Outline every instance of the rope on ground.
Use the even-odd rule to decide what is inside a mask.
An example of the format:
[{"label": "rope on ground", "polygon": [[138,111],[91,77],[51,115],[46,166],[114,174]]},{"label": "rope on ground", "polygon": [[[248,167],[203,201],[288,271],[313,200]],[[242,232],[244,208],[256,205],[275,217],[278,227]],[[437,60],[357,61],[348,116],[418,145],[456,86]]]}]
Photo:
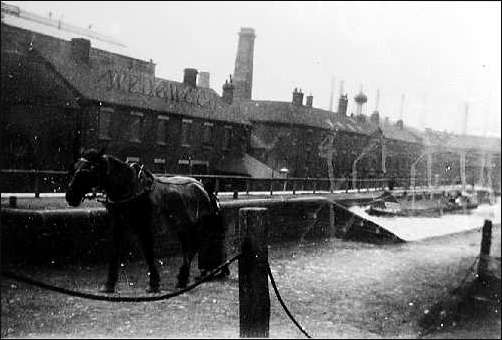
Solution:
[{"label": "rope on ground", "polygon": [[198,281],[178,291],[155,296],[124,297],[120,296],[107,296],[75,291],[65,288],[55,286],[32,279],[6,270],[2,270],[2,276],[10,278],[25,283],[49,290],[72,296],[93,300],[113,302],[145,302],[165,300],[178,296],[193,289],[213,277],[226,266],[238,259],[242,255],[238,254],[225,262],[213,270]]},{"label": "rope on ground", "polygon": [[296,320],[292,315],[286,306],[282,299],[277,287],[270,268],[269,264],[267,262],[267,268],[268,274],[270,278],[271,283],[274,290],[277,298],[286,313],[291,320],[298,328],[307,338],[312,338]]},{"label": "rope on ground", "polygon": [[[468,269],[466,274],[459,284],[454,290],[458,289],[462,287],[469,276],[470,274],[474,273],[474,268],[475,266],[478,262],[480,258],[480,256],[477,256],[474,260],[470,267]],[[476,273],[475,275],[477,275]]]}]

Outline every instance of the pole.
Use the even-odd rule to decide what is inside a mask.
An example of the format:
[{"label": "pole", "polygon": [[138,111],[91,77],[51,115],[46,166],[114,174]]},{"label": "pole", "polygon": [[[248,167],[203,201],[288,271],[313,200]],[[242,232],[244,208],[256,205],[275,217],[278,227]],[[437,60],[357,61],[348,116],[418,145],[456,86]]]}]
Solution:
[{"label": "pole", "polygon": [[480,257],[478,265],[478,276],[481,281],[486,281],[488,274],[488,259],[490,252],[492,233],[492,220],[485,220],[482,230],[482,237],[480,253]]},{"label": "pole", "polygon": [[269,336],[270,307],[270,300],[268,288],[268,241],[267,208],[262,208],[255,207],[251,208],[243,208],[239,209],[239,223],[241,247],[241,255],[239,259],[239,305],[240,337],[249,338],[263,338]]}]

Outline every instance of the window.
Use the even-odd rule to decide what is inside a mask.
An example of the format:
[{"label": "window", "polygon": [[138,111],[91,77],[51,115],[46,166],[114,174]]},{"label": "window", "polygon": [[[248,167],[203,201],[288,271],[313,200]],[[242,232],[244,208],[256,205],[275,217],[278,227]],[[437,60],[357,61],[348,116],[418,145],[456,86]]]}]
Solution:
[{"label": "window", "polygon": [[141,138],[143,127],[143,114],[139,112],[131,112],[129,129],[129,141],[136,142],[141,142]]},{"label": "window", "polygon": [[232,127],[230,126],[226,126],[224,127],[223,144],[223,149],[230,149],[231,143],[232,131]]},{"label": "window", "polygon": [[166,171],[166,166],[165,168],[166,163],[166,159],[164,158],[154,158],[153,164],[154,163],[153,171],[159,173],[165,173]]},{"label": "window", "polygon": [[178,161],[178,173],[181,174],[190,174],[190,160],[186,159],[181,159],[179,160]]},{"label": "window", "polygon": [[127,156],[126,159],[126,163],[138,163],[140,162],[140,158],[139,157]]},{"label": "window", "polygon": [[181,141],[182,146],[189,146],[191,145],[192,135],[192,120],[184,119],[182,121]]},{"label": "window", "polygon": [[98,125],[99,137],[101,139],[111,139],[110,126],[111,128],[111,121],[113,110],[114,109],[110,108],[101,107],[99,113],[99,127]]},{"label": "window", "polygon": [[211,144],[213,140],[213,123],[206,122],[204,123],[203,136],[203,143],[206,144]]},{"label": "window", "polygon": [[158,116],[157,135],[157,144],[161,145],[165,145],[167,144],[167,140],[168,132],[167,134],[168,123],[169,117],[161,115]]}]

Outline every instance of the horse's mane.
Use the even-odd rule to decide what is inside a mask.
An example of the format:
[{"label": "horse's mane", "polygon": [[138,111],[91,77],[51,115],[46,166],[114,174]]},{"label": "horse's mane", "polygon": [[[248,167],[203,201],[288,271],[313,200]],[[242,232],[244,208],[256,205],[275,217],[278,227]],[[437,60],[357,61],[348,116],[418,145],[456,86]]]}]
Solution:
[{"label": "horse's mane", "polygon": [[82,158],[94,163],[99,163],[106,159],[111,160],[116,163],[120,163],[124,165],[128,165],[127,164],[116,157],[112,155],[106,154],[102,154],[104,153],[92,148],[89,149],[82,152]]}]

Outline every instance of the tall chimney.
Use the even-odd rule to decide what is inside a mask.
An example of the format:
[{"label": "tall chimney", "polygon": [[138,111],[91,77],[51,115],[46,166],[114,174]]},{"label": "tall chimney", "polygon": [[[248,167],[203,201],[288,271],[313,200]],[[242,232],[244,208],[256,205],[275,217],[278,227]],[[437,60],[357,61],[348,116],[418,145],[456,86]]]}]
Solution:
[{"label": "tall chimney", "polygon": [[329,107],[329,111],[333,111],[333,105],[334,89],[334,84],[335,80],[333,76],[331,79],[331,85],[330,98]]},{"label": "tall chimney", "polygon": [[313,97],[312,95],[308,95],[306,98],[306,106],[308,107],[312,107],[313,105]]},{"label": "tall chimney", "polygon": [[206,88],[210,88],[210,73],[208,72],[199,72],[198,77],[198,87]]},{"label": "tall chimney", "polygon": [[230,74],[230,81],[226,80],[224,86],[223,84],[222,100],[228,104],[232,104],[233,100],[234,92],[234,86],[232,81],[232,77]]},{"label": "tall chimney", "polygon": [[347,114],[348,102],[348,96],[346,95],[341,94],[339,99],[338,108],[338,114],[345,116]]},{"label": "tall chimney", "polygon": [[293,97],[292,102],[294,105],[301,106],[303,105],[303,95],[304,95],[300,88],[299,92],[297,88],[295,88],[293,92]]},{"label": "tall chimney", "polygon": [[252,96],[253,61],[254,53],[254,45],[255,33],[253,28],[242,27],[239,33],[239,39],[234,71],[234,83],[235,89],[234,98],[237,100],[251,100]]},{"label": "tall chimney", "polygon": [[379,111],[375,110],[370,117],[370,120],[374,125],[379,126],[380,124],[380,122]]},{"label": "tall chimney", "polygon": [[401,94],[401,98],[400,115],[400,120],[403,120],[404,110],[405,94]]},{"label": "tall chimney", "polygon": [[71,51],[73,59],[78,63],[88,63],[89,61],[89,56],[90,52],[91,44],[90,40],[83,38],[72,38],[71,41]]},{"label": "tall chimney", "polygon": [[196,83],[197,75],[198,72],[197,69],[191,68],[185,68],[184,71],[184,75],[183,82],[184,84],[192,87],[196,87]]},{"label": "tall chimney", "polygon": [[467,103],[465,103],[465,108],[463,124],[462,129],[462,134],[465,135],[467,134],[467,126],[468,118],[469,104]]}]

